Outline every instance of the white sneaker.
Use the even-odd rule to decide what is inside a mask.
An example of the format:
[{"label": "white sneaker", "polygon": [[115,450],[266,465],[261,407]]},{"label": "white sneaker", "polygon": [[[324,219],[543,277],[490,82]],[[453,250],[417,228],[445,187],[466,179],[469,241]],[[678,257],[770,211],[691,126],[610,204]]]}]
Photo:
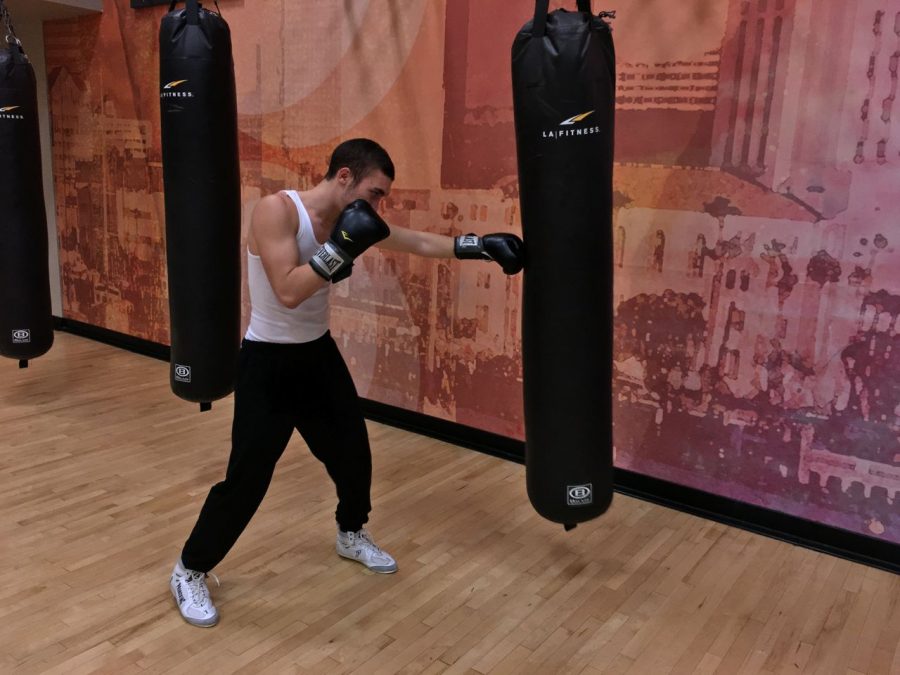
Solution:
[{"label": "white sneaker", "polygon": [[341,556],[362,563],[369,569],[377,573],[388,574],[396,572],[398,568],[395,560],[387,553],[378,547],[374,542],[369,532],[364,528],[356,532],[345,532],[338,529],[336,544],[336,551]]},{"label": "white sneaker", "polygon": [[[211,600],[205,579],[206,575],[202,572],[186,569],[179,558],[172,573],[170,584],[170,588],[176,603],[183,618],[190,624],[202,627],[212,627],[218,622],[219,616],[217,611]],[[218,586],[218,579],[212,575],[216,581]]]}]

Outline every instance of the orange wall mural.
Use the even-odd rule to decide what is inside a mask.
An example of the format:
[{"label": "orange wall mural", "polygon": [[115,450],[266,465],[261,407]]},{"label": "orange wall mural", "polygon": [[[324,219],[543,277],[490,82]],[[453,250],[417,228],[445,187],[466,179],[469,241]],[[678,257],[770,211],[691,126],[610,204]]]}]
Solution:
[{"label": "orange wall mural", "polygon": [[[894,351],[900,305],[896,184],[900,181],[900,146],[894,110],[900,48],[900,3],[896,0],[691,0],[676,7],[661,0],[622,0],[602,6],[614,10],[618,78],[615,185],[615,441],[617,466],[897,543],[900,535],[900,362]],[[397,181],[383,213],[389,224],[450,234],[520,231],[509,57],[513,36],[534,8],[531,0],[361,0],[344,4],[303,0],[219,0],[232,29],[239,104],[244,227],[257,200],[283,187],[306,189],[322,178],[330,148],[345,137],[370,136],[388,148],[397,163]],[[106,0],[104,15],[45,24],[65,316],[155,341],[168,342],[156,39],[163,8],[130,10],[127,0]],[[373,250],[334,293],[332,327],[363,396],[516,438],[523,438],[520,336],[521,277],[508,278],[488,264],[424,260]]]}]

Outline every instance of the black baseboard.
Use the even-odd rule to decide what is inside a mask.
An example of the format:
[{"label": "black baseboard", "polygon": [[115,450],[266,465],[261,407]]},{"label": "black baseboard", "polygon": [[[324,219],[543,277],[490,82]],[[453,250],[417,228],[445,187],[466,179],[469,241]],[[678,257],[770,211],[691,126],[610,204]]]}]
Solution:
[{"label": "black baseboard", "polygon": [[[900,545],[746,503],[623,469],[615,469],[614,488],[617,492],[766,536],[895,573],[900,575]],[[524,464],[525,450],[522,441],[367,399],[363,399],[363,412],[369,419],[515,462]],[[72,320],[56,318],[57,329],[161,360],[169,361],[170,347]]]},{"label": "black baseboard", "polygon": [[728,498],[623,469],[615,469],[614,485],[617,492],[786,542],[895,573],[900,575],[900,545],[806,519]]},{"label": "black baseboard", "polygon": [[67,318],[54,317],[54,326],[56,330],[70,333],[132,352],[166,361],[170,360],[170,346],[142,339],[126,334],[106,329],[90,324]]},{"label": "black baseboard", "polygon": [[368,399],[362,399],[363,414],[369,419],[436,439],[522,464],[524,463],[524,442],[493,433],[389,405]]}]

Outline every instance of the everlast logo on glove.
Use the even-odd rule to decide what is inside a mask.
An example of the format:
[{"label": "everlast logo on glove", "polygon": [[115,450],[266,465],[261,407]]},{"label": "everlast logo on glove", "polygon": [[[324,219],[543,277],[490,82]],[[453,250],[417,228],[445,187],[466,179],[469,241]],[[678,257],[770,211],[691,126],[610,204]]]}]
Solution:
[{"label": "everlast logo on glove", "polygon": [[[325,266],[329,273],[333,273],[339,266],[345,262],[338,252],[335,247],[331,246],[329,241],[317,250],[314,256],[321,264]],[[349,239],[345,233],[343,235]]]},{"label": "everlast logo on glove", "polygon": [[471,250],[476,251],[480,254],[482,250],[480,239],[477,235],[470,234],[460,236],[457,240],[458,249],[461,251]]}]

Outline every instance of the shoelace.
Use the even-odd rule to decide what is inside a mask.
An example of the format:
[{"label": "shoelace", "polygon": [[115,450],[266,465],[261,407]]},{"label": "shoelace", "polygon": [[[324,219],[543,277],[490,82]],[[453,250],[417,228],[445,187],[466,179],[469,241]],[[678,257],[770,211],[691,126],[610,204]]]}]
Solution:
[{"label": "shoelace", "polygon": [[196,606],[201,606],[209,600],[209,595],[207,585],[203,583],[206,576],[210,576],[216,581],[216,585],[221,586],[218,577],[212,573],[205,574],[197,571],[189,571],[186,578],[188,587],[191,594],[191,602]]},{"label": "shoelace", "polygon": [[357,533],[357,538],[362,540],[372,548],[376,554],[384,554],[384,553],[373,540],[370,533],[367,530],[363,529]]}]

